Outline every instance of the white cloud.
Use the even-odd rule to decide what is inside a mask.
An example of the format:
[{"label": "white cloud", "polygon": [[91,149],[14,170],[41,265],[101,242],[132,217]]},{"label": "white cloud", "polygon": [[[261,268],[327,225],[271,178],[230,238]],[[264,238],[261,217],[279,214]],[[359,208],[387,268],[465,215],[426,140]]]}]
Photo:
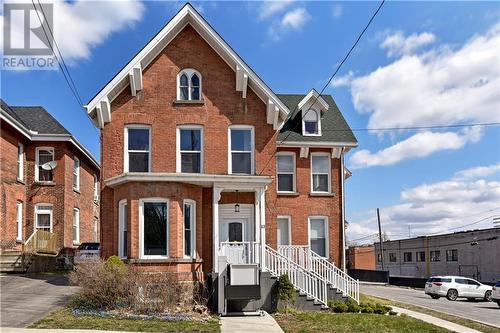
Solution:
[{"label": "white cloud", "polygon": [[500,172],[500,163],[498,163],[493,165],[476,167],[460,171],[456,173],[454,178],[458,180],[476,179],[479,178],[483,177],[487,177],[496,173]]},{"label": "white cloud", "polygon": [[352,81],[353,80],[355,76],[353,71],[349,71],[346,75],[341,76],[332,80],[331,85],[334,88],[345,86],[350,86]]},{"label": "white cloud", "polygon": [[[485,168],[489,170],[496,169],[492,174],[496,175],[497,180],[475,179],[463,179],[459,180],[454,177],[448,180],[428,184],[424,184],[401,191],[401,202],[387,207],[382,207],[380,211],[382,226],[391,239],[405,238],[408,234],[408,228],[410,224],[412,236],[423,235],[472,229],[492,227],[492,216],[500,216],[500,183],[498,179],[500,175],[500,168],[493,166],[472,168],[477,170]],[[377,225],[375,211],[364,211],[364,215],[371,217],[358,221],[351,221],[348,230],[348,239],[355,239],[377,233]],[[359,242],[371,242],[374,238],[368,238]],[[455,174],[469,173],[467,169]]]},{"label": "white cloud", "polygon": [[343,7],[340,4],[336,3],[338,4],[334,4],[332,8],[332,16],[336,19],[340,18],[342,15],[343,11]]},{"label": "white cloud", "polygon": [[[79,59],[85,59],[90,56],[92,47],[102,44],[109,35],[125,28],[133,24],[141,19],[145,8],[141,2],[135,0],[123,1],[88,1],[78,0],[73,2],[57,1],[53,2],[53,15],[54,19],[53,30],[57,44],[65,60],[71,63]],[[3,27],[3,15],[0,19]]]},{"label": "white cloud", "polygon": [[303,26],[311,17],[305,8],[301,7],[300,7],[286,13],[283,17],[281,21],[281,26],[285,28],[288,28],[292,30],[300,30]]},{"label": "white cloud", "polygon": [[283,12],[287,8],[294,2],[290,0],[285,0],[283,1],[264,1],[261,5],[259,9],[259,17],[261,20],[269,18],[277,14]]},{"label": "white cloud", "polygon": [[476,142],[480,139],[481,131],[477,128],[463,131],[461,133],[449,132],[433,132],[429,131],[421,132],[413,135],[408,138],[393,145],[373,153],[366,149],[357,151],[352,155],[349,161],[350,167],[354,169],[377,166],[384,166],[393,165],[406,160],[425,157],[430,155],[439,151],[460,149],[466,144],[470,142]]},{"label": "white cloud", "polygon": [[388,49],[388,56],[399,56],[413,53],[422,47],[429,44],[435,42],[436,38],[434,34],[426,32],[419,34],[414,33],[409,36],[405,36],[401,31],[399,31],[385,37],[380,46],[383,49]]}]

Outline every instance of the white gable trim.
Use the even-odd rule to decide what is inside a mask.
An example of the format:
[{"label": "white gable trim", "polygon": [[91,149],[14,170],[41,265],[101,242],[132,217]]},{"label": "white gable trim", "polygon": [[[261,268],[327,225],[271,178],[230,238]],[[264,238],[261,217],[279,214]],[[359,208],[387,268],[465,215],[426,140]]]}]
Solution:
[{"label": "white gable trim", "polygon": [[329,109],[329,105],[318,92],[314,89],[312,89],[298,104],[298,108],[299,110],[303,110],[306,106],[309,108],[319,109],[323,111],[327,111]]},{"label": "white gable trim", "polygon": [[[200,35],[236,73],[236,91],[242,91],[242,97],[246,98],[248,85],[255,92],[257,96],[269,106],[270,101],[276,107],[283,120],[288,116],[289,110],[264,82],[245,63],[217,33],[197,11],[188,3],[178,12],[156,36],[85,106],[90,115],[97,118],[95,122],[101,129],[104,124],[111,121],[111,111],[110,104],[126,87],[131,86],[132,95],[136,94],[142,87],[142,69],[146,68],[154,59],[175,37],[189,23]],[[273,119],[272,123],[276,129],[279,123]],[[103,109],[102,101],[105,101]],[[96,109],[100,107],[100,112]]]}]

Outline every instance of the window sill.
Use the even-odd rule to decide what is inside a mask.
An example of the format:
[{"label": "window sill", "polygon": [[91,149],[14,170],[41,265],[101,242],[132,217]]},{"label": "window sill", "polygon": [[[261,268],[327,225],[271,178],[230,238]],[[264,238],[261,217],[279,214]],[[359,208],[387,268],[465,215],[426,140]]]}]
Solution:
[{"label": "window sill", "polygon": [[25,181],[23,179],[17,178],[16,177],[16,182],[21,184],[25,185]]},{"label": "window sill", "polygon": [[41,186],[55,186],[56,184],[55,182],[51,181],[36,181],[35,180],[34,185]]},{"label": "window sill", "polygon": [[73,242],[73,246],[75,247],[76,246],[77,247],[81,245],[81,243],[79,242]]},{"label": "window sill", "polygon": [[313,197],[333,197],[336,195],[333,193],[326,193],[316,192],[312,192],[308,194],[310,195],[308,196]]},{"label": "window sill", "polygon": [[21,239],[16,239],[16,243],[20,244],[24,244],[24,241]]},{"label": "window sill", "polygon": [[203,105],[205,104],[204,100],[174,100],[173,103],[175,105]]},{"label": "window sill", "polygon": [[73,191],[76,193],[81,194],[80,190],[76,188],[73,187]]},{"label": "window sill", "polygon": [[189,263],[202,263],[203,259],[199,258],[195,259],[191,258],[160,258],[156,259],[127,259],[123,260],[128,263],[135,264],[153,264],[155,263],[162,264]]},{"label": "window sill", "polygon": [[280,196],[288,196],[292,197],[299,196],[299,193],[297,192],[277,192],[277,195]]}]

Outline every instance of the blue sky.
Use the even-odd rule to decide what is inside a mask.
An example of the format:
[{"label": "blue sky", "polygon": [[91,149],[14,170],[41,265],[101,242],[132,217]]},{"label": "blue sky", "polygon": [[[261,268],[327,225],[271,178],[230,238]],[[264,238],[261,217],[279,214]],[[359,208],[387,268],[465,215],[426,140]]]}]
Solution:
[{"label": "blue sky", "polygon": [[[325,91],[333,96],[352,128],[398,127],[500,122],[500,24],[500,2],[387,2],[332,84]],[[405,237],[411,224],[412,235],[460,230],[460,226],[485,219],[467,228],[492,227],[491,216],[500,213],[500,126],[411,131],[355,132],[360,146],[346,157],[347,165],[354,172],[347,184],[347,218],[350,223],[348,237],[351,241],[369,235],[364,241],[371,241],[376,230],[375,207],[381,207],[383,225],[390,238]],[[321,89],[378,5],[378,2],[194,2],[195,6],[219,33],[276,93],[306,93],[312,88]],[[182,6],[183,2],[74,2],[56,4],[54,32],[83,101],[87,102]],[[96,131],[76,102],[59,71],[2,71],[1,96],[11,105],[42,105],[98,157],[100,148]]]}]

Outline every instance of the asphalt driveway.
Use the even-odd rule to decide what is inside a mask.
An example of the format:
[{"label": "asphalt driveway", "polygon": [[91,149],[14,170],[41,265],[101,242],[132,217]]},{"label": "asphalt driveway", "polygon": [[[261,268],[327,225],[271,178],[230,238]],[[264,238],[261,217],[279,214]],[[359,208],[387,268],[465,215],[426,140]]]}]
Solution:
[{"label": "asphalt driveway", "polygon": [[0,327],[25,327],[38,320],[41,319],[51,312],[65,305],[72,295],[77,291],[78,287],[68,286],[68,280],[66,276],[58,275],[12,275],[0,275],[0,299],[1,303],[0,312]]},{"label": "asphalt driveway", "polygon": [[360,292],[370,295],[404,303],[429,308],[433,310],[485,323],[500,328],[500,308],[496,303],[480,301],[470,302],[466,300],[449,301],[443,297],[437,300],[433,299],[427,295],[425,295],[423,290],[405,288],[390,286],[368,285],[360,285]]}]

